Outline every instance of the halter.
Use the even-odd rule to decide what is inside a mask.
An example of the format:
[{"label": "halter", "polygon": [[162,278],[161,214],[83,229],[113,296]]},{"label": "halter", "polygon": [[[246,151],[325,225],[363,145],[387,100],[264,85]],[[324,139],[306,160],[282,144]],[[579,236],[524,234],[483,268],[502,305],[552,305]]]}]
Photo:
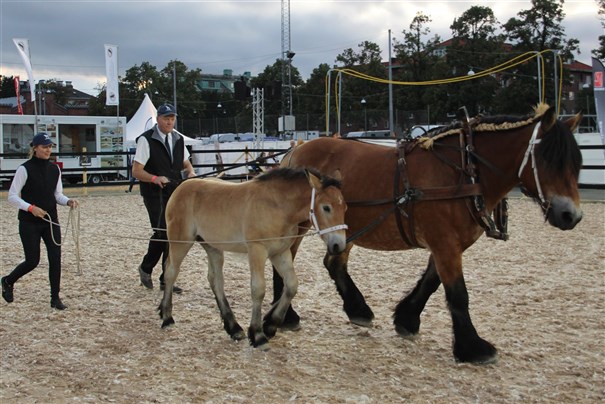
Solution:
[{"label": "halter", "polygon": [[[532,169],[534,176],[535,183],[537,188],[539,202],[545,216],[548,212],[549,204],[544,197],[541,187],[538,174],[538,170],[535,158],[535,146],[541,142],[541,139],[537,139],[537,135],[539,130],[541,126],[541,122],[539,122],[534,129],[522,162],[518,172],[518,178],[521,179],[521,175],[523,170],[528,162],[530,154],[532,161]],[[535,198],[535,196],[533,196],[525,189],[526,194]]]},{"label": "halter", "polygon": [[345,224],[336,225],[322,230],[320,230],[314,210],[314,207],[316,191],[315,188],[312,188],[311,198],[310,213],[310,219],[317,232],[320,236],[327,233],[336,231],[345,229],[344,230],[348,229],[348,226]]}]

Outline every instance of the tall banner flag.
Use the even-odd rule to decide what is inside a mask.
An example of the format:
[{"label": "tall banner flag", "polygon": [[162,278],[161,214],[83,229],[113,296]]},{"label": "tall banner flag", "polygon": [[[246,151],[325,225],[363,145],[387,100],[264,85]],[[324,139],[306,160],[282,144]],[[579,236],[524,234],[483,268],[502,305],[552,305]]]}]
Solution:
[{"label": "tall banner flag", "polygon": [[106,93],[106,105],[119,105],[119,96],[118,73],[118,47],[115,45],[111,45],[105,44],[106,77],[107,78]]},{"label": "tall banner flag", "polygon": [[29,42],[28,39],[18,38],[13,38],[13,41],[23,61],[29,80],[29,85],[31,96],[31,101],[34,102],[35,100],[35,84],[30,58]]},{"label": "tall banner flag", "polygon": [[23,115],[23,111],[20,98],[20,77],[15,75],[14,80],[14,85],[15,89],[17,106],[19,115]]},{"label": "tall banner flag", "polygon": [[593,57],[592,59],[593,85],[597,118],[597,122],[598,124],[602,142],[605,146],[605,73],[605,68],[600,60]]}]

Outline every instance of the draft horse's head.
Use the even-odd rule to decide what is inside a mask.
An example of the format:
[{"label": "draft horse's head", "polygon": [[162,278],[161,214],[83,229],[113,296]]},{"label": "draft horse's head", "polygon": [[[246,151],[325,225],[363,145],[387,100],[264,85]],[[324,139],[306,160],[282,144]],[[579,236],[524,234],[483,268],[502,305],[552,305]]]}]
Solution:
[{"label": "draft horse's head", "polygon": [[346,244],[346,231],[347,227],[344,222],[347,206],[341,191],[341,176],[338,169],[333,177],[321,176],[316,172],[309,170],[305,170],[307,177],[312,188],[310,219],[327,247],[329,253],[335,255],[344,251]]},{"label": "draft horse's head", "polygon": [[564,121],[558,120],[554,107],[550,107],[541,117],[539,122],[535,127],[522,164],[519,170],[519,176],[524,193],[534,199],[542,207],[545,218],[551,225],[563,230],[573,229],[582,217],[578,187],[578,178],[582,163],[581,153],[573,134],[582,117],[581,113]]}]

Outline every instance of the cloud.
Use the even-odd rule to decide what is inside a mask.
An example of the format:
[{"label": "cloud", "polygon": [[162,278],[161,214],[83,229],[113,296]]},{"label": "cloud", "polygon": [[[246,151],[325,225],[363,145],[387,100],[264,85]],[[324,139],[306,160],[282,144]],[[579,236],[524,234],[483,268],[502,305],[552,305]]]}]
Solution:
[{"label": "cloud", "polygon": [[[69,80],[80,90],[95,94],[97,84],[105,81],[103,44],[118,44],[120,75],[128,68],[146,61],[161,69],[171,60],[178,59],[191,68],[199,68],[208,73],[220,73],[225,69],[232,69],[236,75],[249,70],[254,76],[281,57],[281,0],[251,1],[176,1],[135,0],[125,1],[49,0],[45,1],[23,0],[4,0],[0,3],[1,49],[1,74],[6,75],[24,74],[21,62],[11,39],[16,37],[29,39],[35,78]],[[437,33],[443,40],[451,36],[449,27],[455,18],[477,2],[462,1],[366,1],[292,0],[290,4],[290,26],[291,48],[296,54],[293,62],[305,80],[320,63],[333,64],[337,55],[347,48],[356,49],[358,44],[366,40],[377,43],[387,58],[388,30],[392,29],[392,36],[401,40],[401,30],[409,30],[409,25],[418,11],[431,16],[431,37]],[[581,62],[590,63],[590,51],[598,46],[597,38],[603,31],[597,16],[598,9],[595,0],[568,1],[564,5],[566,16],[564,23],[567,36],[580,39],[582,48]],[[520,10],[532,7],[530,1],[480,2],[492,8],[502,24]]]}]

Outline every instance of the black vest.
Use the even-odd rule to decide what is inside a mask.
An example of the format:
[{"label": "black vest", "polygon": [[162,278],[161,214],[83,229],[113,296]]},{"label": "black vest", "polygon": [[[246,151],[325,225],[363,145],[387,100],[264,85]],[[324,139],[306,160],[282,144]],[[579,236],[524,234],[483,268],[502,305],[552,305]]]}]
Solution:
[{"label": "black vest", "polygon": [[[51,216],[52,221],[58,223],[57,204],[54,194],[60,175],[59,167],[47,160],[34,157],[22,164],[27,171],[27,179],[21,191],[21,198],[27,202],[43,209]],[[21,210],[19,210],[18,219],[28,221],[46,223],[43,219],[35,217],[32,213]]]},{"label": "black vest", "polygon": [[168,197],[176,187],[181,178],[181,171],[184,167],[183,163],[184,157],[184,141],[183,137],[173,132],[172,135],[172,161],[160,135],[154,127],[140,135],[147,139],[150,150],[150,156],[143,169],[152,175],[163,176],[176,181],[163,189],[152,183],[140,182],[140,189],[141,195],[145,198],[158,198],[161,191],[163,192],[165,197]]}]

